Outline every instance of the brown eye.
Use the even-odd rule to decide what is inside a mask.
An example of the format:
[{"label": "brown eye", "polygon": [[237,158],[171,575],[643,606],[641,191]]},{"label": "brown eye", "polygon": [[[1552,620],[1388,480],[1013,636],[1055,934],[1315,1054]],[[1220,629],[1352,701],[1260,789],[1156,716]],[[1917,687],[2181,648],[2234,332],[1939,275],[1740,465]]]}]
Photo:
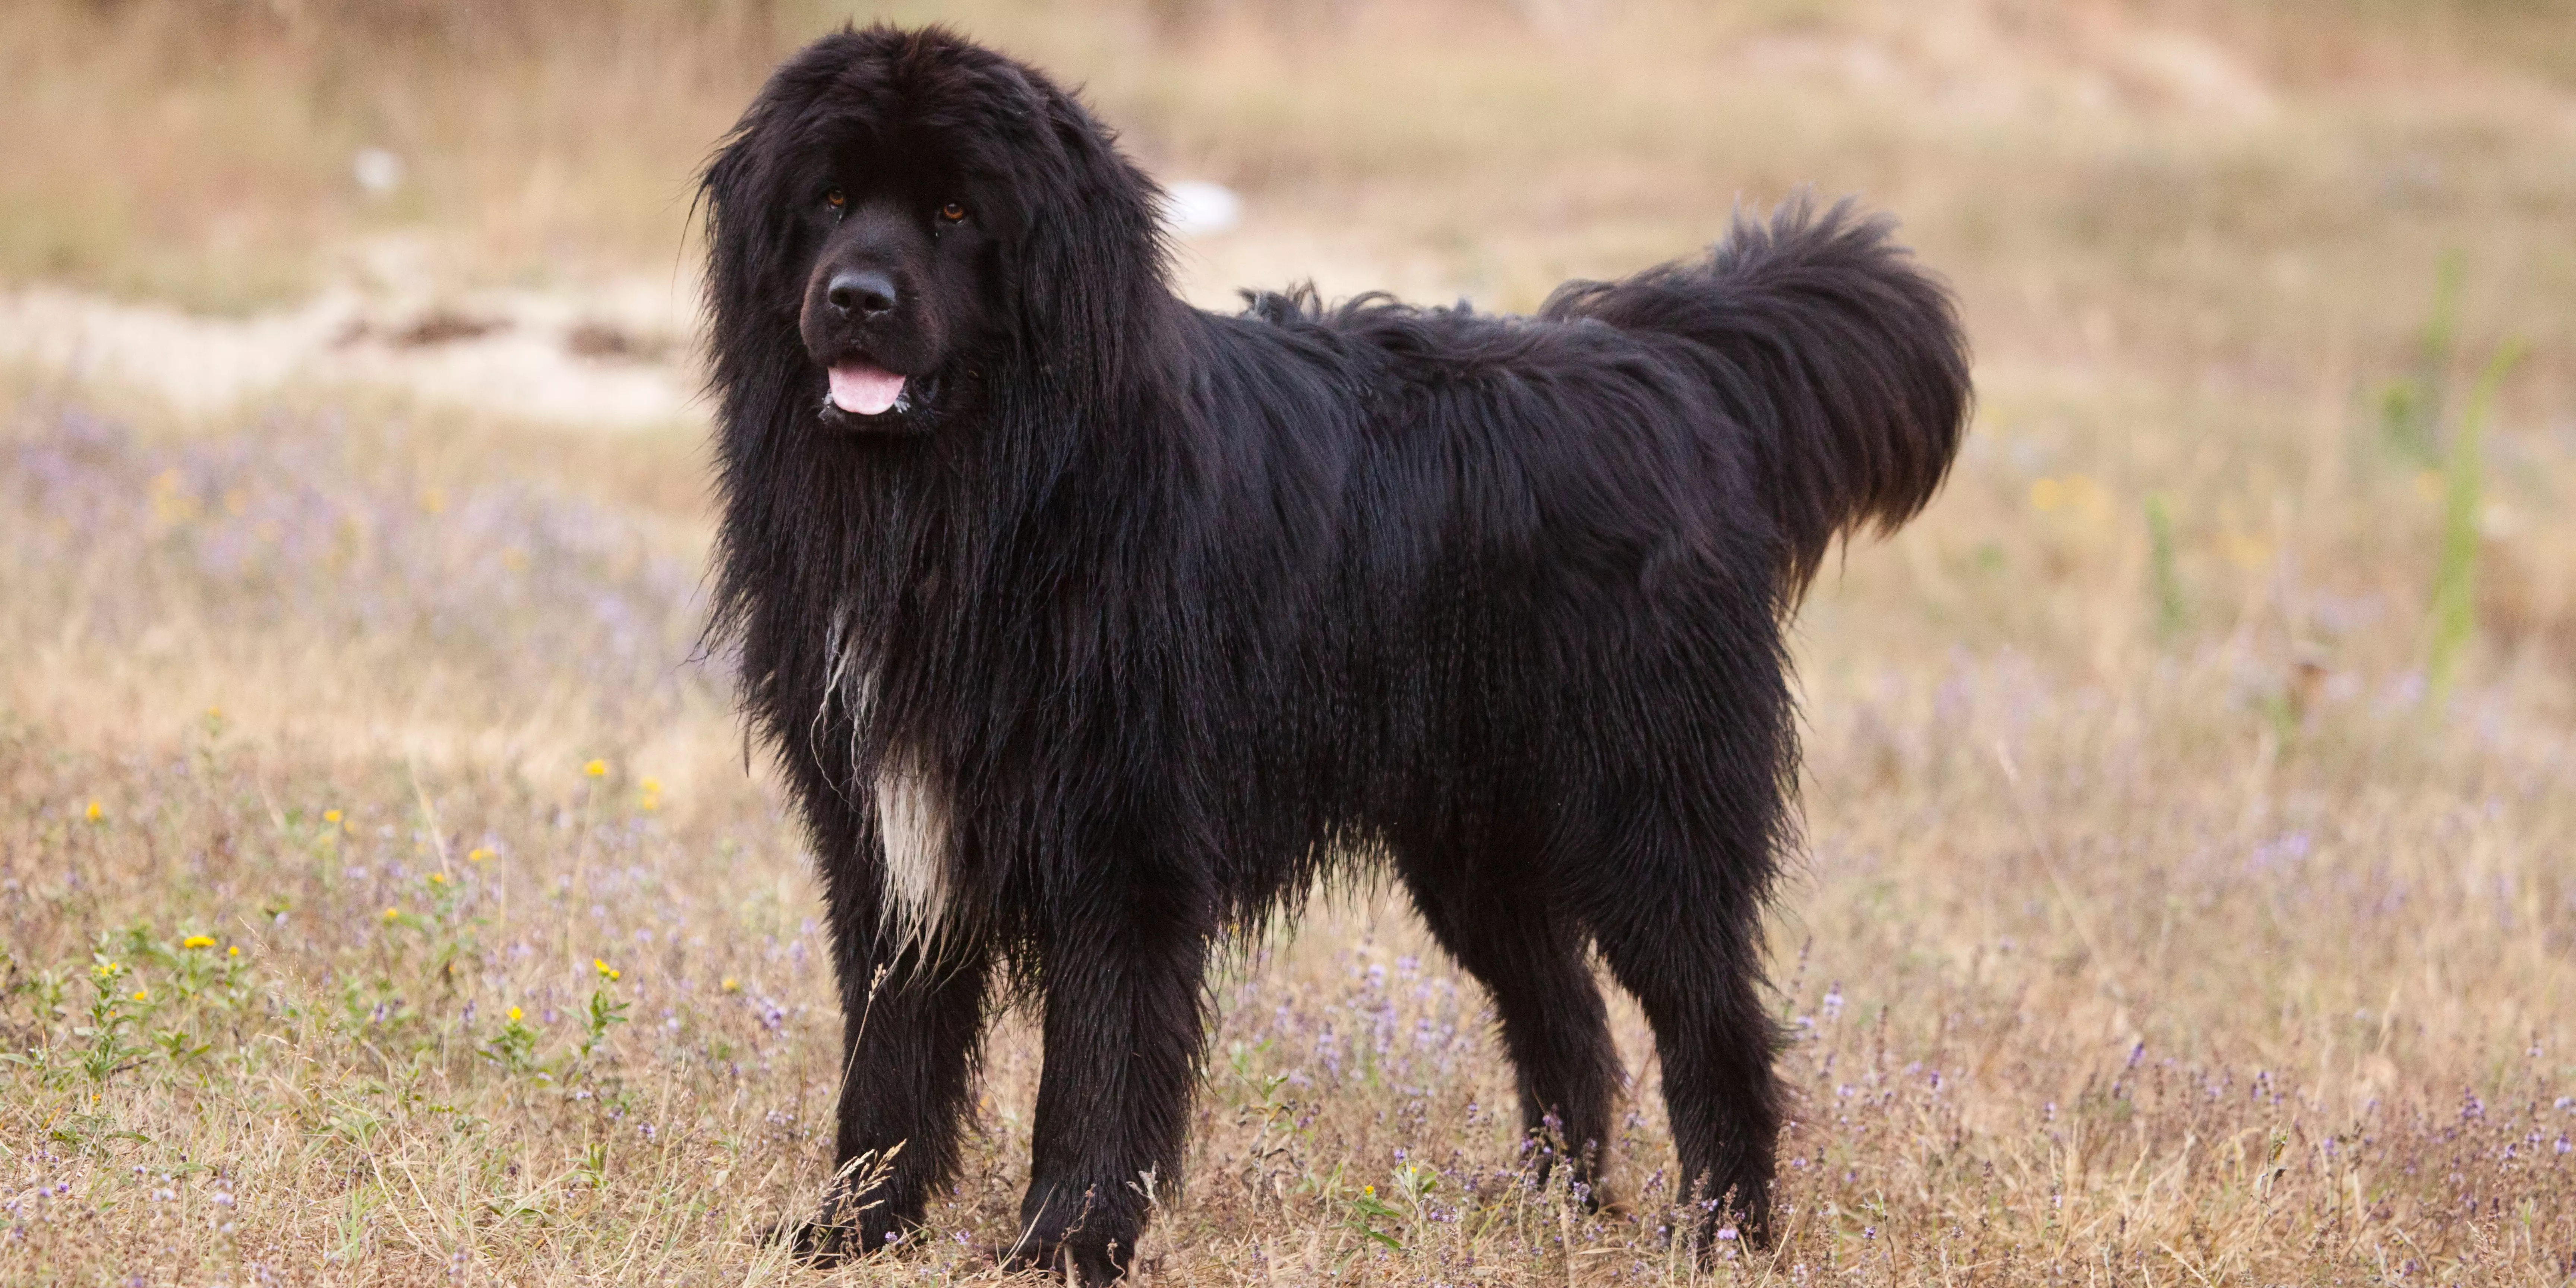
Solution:
[{"label": "brown eye", "polygon": [[829,207],[838,211],[846,206],[846,194],[841,189],[835,188],[826,192],[824,200]]},{"label": "brown eye", "polygon": [[967,216],[967,210],[961,203],[951,202],[942,206],[938,212],[940,219],[946,222],[953,223],[962,222]]}]

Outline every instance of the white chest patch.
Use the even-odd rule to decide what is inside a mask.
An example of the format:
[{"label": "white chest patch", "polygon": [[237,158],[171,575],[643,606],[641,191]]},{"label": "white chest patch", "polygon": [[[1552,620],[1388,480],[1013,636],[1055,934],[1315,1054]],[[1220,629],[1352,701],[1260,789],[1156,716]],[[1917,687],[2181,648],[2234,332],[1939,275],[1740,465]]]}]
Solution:
[{"label": "white chest patch", "polygon": [[880,831],[884,842],[886,882],[885,918],[907,938],[927,949],[938,939],[948,900],[951,859],[948,803],[937,782],[909,758],[891,751],[876,778],[875,791]]},{"label": "white chest patch", "polygon": [[[872,785],[884,853],[885,889],[881,905],[884,924],[929,953],[938,942],[947,911],[953,863],[949,803],[941,782],[907,748],[889,747]],[[875,711],[875,679],[846,646],[848,635],[843,621],[836,621],[826,646],[834,661],[826,686],[842,699],[854,727],[850,756],[857,756],[857,729],[863,727]]]}]

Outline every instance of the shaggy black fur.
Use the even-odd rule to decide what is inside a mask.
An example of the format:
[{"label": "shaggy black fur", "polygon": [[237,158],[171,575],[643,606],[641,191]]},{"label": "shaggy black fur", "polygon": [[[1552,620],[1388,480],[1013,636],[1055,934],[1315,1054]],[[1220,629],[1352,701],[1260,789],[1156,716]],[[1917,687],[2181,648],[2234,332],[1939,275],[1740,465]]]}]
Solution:
[{"label": "shaggy black fur", "polygon": [[[1559,290],[1535,319],[1264,294],[1240,317],[1197,312],[1168,292],[1155,189],[1078,101],[1036,71],[944,31],[873,28],[827,36],[780,68],[706,173],[723,515],[714,632],[741,648],[744,702],[802,806],[825,880],[848,1027],[837,1155],[889,1159],[875,1189],[834,1199],[801,1241],[829,1257],[894,1240],[949,1173],[999,962],[1043,998],[1044,1053],[1022,1260],[1120,1274],[1146,1217],[1140,1173],[1178,1180],[1212,945],[1354,865],[1389,865],[1440,942],[1491,991],[1529,1125],[1552,1115],[1579,1166],[1608,1138],[1619,1074],[1587,945],[1653,1022],[1681,1173],[1762,1235],[1779,1113],[1759,951],[1761,908],[1785,846],[1797,753],[1782,625],[1836,535],[1905,521],[1934,495],[1959,443],[1969,391],[1963,340],[1946,293],[1889,241],[1885,223],[1793,202],[1764,222],[1739,221],[1706,259]],[[826,396],[833,365],[903,378],[907,404],[861,415]]]}]

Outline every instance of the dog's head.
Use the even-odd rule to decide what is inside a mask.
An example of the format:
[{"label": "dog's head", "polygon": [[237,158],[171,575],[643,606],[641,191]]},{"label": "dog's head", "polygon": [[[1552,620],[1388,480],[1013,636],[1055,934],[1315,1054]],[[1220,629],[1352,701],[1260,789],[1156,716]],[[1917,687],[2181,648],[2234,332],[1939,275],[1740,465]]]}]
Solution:
[{"label": "dog's head", "polygon": [[[877,27],[827,36],[782,65],[744,116],[706,174],[718,383],[730,390],[739,379],[793,382],[792,396],[833,429],[921,434],[970,414],[987,399],[993,370],[1011,361],[1078,380],[1084,354],[1117,348],[1099,332],[1117,309],[1102,300],[1162,281],[1152,188],[1076,101],[1033,70],[937,27],[913,32]],[[798,362],[781,363],[791,326]]]},{"label": "dog's head", "polygon": [[801,294],[798,330],[809,358],[828,372],[823,415],[852,427],[911,428],[936,417],[943,382],[964,357],[990,345],[997,322],[996,226],[1008,211],[986,184],[946,163],[950,155],[928,140],[898,134],[847,139],[815,173],[799,219],[801,239],[814,247]]}]

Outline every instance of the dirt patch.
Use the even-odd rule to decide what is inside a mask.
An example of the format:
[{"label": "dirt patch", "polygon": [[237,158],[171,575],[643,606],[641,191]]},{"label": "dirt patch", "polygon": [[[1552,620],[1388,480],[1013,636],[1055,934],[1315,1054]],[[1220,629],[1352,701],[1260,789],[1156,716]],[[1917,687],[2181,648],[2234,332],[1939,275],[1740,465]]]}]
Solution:
[{"label": "dirt patch", "polygon": [[696,419],[698,379],[686,340],[694,319],[694,283],[625,280],[584,287],[408,293],[372,288],[362,280],[333,287],[293,308],[239,317],[198,316],[166,305],[127,303],[60,288],[38,286],[0,295],[0,361],[23,365],[77,388],[153,398],[188,416],[220,416],[295,386],[389,387],[427,400],[543,422],[619,430]]}]

